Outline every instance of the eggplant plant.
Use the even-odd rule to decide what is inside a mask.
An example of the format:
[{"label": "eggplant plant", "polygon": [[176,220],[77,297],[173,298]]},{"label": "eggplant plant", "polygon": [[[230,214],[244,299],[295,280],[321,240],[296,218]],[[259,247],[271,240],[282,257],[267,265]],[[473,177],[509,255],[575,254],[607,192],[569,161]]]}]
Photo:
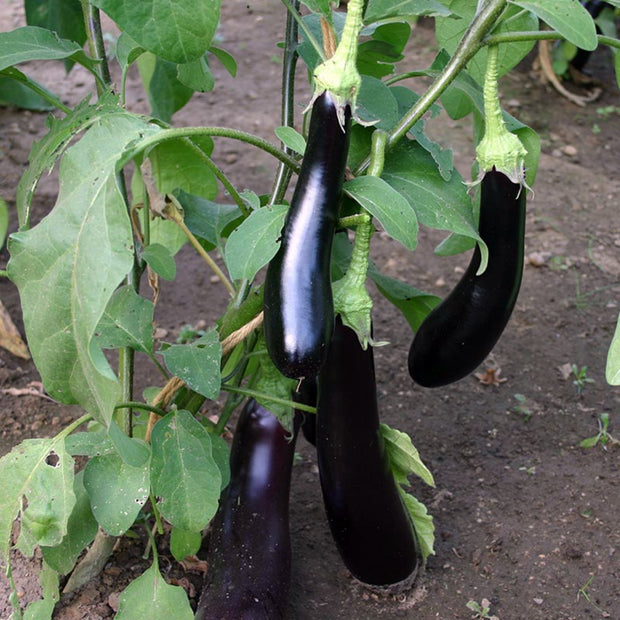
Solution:
[{"label": "eggplant plant", "polygon": [[[327,512],[344,562],[359,580],[375,585],[407,584],[433,551],[433,520],[419,500],[404,491],[412,474],[431,484],[433,480],[407,434],[379,423],[372,352],[384,336],[371,330],[371,310],[378,301],[394,304],[421,340],[438,315],[449,346],[461,337],[458,308],[387,274],[368,257],[376,228],[409,250],[414,266],[419,224],[447,232],[438,255],[477,249],[462,289],[470,298],[481,285],[489,303],[471,307],[468,337],[488,322],[484,343],[455,369],[431,365],[421,381],[416,346],[408,363],[421,384],[441,384],[472,372],[503,330],[517,298],[525,197],[536,176],[540,140],[534,131],[500,108],[496,82],[527,55],[537,39],[565,40],[588,53],[602,43],[617,51],[620,41],[598,33],[589,11],[573,0],[436,0],[395,4],[388,0],[350,0],[346,11],[335,11],[330,0],[283,0],[282,107],[272,141],[238,129],[233,108],[228,126],[175,127],[173,117],[198,90],[207,98],[214,83],[213,65],[220,62],[233,78],[244,49],[224,49],[216,43],[221,2],[140,0],[130,11],[122,0],[46,1],[26,4],[26,25],[0,34],[0,90],[11,84],[11,104],[51,109],[47,134],[32,147],[28,165],[12,198],[18,224],[8,235],[9,263],[0,274],[18,287],[29,349],[49,398],[78,408],[82,414],[55,436],[25,440],[0,459],[0,562],[13,587],[13,618],[24,615],[11,574],[14,552],[30,557],[40,549],[42,598],[26,608],[27,617],[51,618],[61,592],[73,591],[104,568],[118,538],[142,529],[167,542],[176,561],[203,551],[214,559],[197,617],[242,617],[249,599],[240,597],[236,609],[220,606],[230,594],[225,575],[240,575],[268,599],[267,618],[284,610],[289,579],[287,501],[293,436],[302,413],[307,436],[317,444]],[[219,319],[180,343],[156,336],[160,289],[184,267],[177,252],[189,243],[221,285]],[[471,114],[476,144],[495,121],[502,138],[517,146],[519,177],[514,178],[500,148],[481,159],[481,191],[471,196],[446,147],[425,134],[426,113],[458,119]],[[152,566],[122,592],[117,618],[192,618],[195,612],[183,588],[165,583],[155,553]],[[224,138],[266,153],[278,163],[271,192],[263,196],[234,184],[215,154],[214,143]],[[92,78],[92,96],[69,108],[54,90],[29,76],[27,62],[80,64]],[[439,51],[430,66],[414,72],[399,70],[413,26],[420,17],[433,18]],[[344,331],[368,379],[357,391],[349,369],[342,377],[331,367]],[[283,462],[274,537],[258,538],[250,515],[264,510],[264,533],[271,528],[269,468]],[[55,203],[39,222],[31,216],[40,178],[56,165],[60,182]],[[150,113],[132,113],[125,78],[137,65]],[[152,365],[162,378],[139,399],[133,380],[135,364]],[[375,486],[348,479],[346,458],[372,463]],[[382,485],[389,514],[370,514],[366,524],[356,520],[362,504],[375,496]],[[315,96],[305,102],[295,95],[296,63],[304,62]],[[620,384],[620,333],[615,332],[606,372],[609,383]],[[341,406],[348,393],[352,402],[371,406],[366,430]],[[250,440],[249,420],[269,420],[272,441]],[[114,47],[102,32],[101,13],[119,29]],[[242,411],[231,453],[224,436],[237,411]],[[281,551],[268,584],[260,573],[277,547]],[[382,545],[389,523],[397,524],[400,544]],[[343,524],[350,517],[363,534],[361,543]],[[254,563],[236,551],[235,544],[251,545]],[[486,207],[515,209],[495,218]],[[414,77],[430,78],[430,84],[410,86]],[[505,239],[516,241],[503,258]],[[368,280],[375,282],[377,294],[369,295]],[[299,377],[308,390],[298,394]],[[380,566],[372,563],[383,548]]]}]

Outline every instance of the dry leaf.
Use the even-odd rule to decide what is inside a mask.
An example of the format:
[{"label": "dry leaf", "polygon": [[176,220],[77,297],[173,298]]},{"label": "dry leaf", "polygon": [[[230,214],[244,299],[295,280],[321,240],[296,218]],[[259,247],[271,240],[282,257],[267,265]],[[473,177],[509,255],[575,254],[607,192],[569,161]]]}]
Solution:
[{"label": "dry leaf", "polygon": [[195,555],[191,555],[183,559],[180,563],[183,568],[186,572],[194,572],[206,574],[207,572],[207,563],[205,560],[201,560]]},{"label": "dry leaf", "polygon": [[52,398],[45,394],[44,388],[42,383],[37,381],[32,381],[24,388],[7,388],[2,390],[2,393],[17,397],[22,396],[37,396],[55,402]]},{"label": "dry leaf", "polygon": [[502,383],[506,382],[508,378],[501,378],[501,368],[497,367],[498,368],[487,368],[485,373],[476,373],[475,376],[479,381],[482,385],[489,385],[498,386]]},{"label": "dry leaf", "polygon": [[30,360],[30,355],[28,349],[11,319],[6,309],[0,299],[0,346],[10,352],[14,355],[23,359]]}]

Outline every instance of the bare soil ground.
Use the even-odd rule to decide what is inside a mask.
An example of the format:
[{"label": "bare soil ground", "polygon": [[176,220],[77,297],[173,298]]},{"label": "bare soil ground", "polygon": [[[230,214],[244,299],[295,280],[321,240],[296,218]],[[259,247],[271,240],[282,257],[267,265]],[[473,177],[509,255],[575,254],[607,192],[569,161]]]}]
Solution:
[{"label": "bare soil ground", "polygon": [[[578,620],[601,617],[620,619],[620,447],[581,449],[578,442],[596,433],[599,413],[609,413],[612,433],[620,437],[620,391],[605,384],[604,363],[620,306],[620,170],[620,97],[606,49],[592,57],[587,69],[607,85],[599,101],[584,108],[575,107],[538,79],[529,59],[500,85],[511,112],[543,135],[543,150],[535,192],[528,205],[526,251],[529,257],[519,301],[506,331],[484,367],[501,368],[502,384],[485,386],[474,375],[445,388],[429,390],[413,385],[406,371],[406,357],[412,334],[402,316],[377,295],[374,320],[377,337],[392,342],[375,353],[383,421],[409,433],[436,478],[435,490],[416,485],[414,492],[428,505],[436,524],[436,550],[413,591],[398,598],[381,598],[356,584],[343,566],[332,542],[322,507],[315,456],[309,444],[299,441],[291,498],[293,569],[290,618],[402,618],[454,620],[472,618],[467,602],[489,600],[492,612],[502,620]],[[197,97],[174,119],[177,125],[235,125],[275,141],[273,130],[279,123],[280,50],[276,46],[283,34],[284,10],[277,0],[226,1],[219,33],[223,46],[240,59],[239,74],[234,80],[217,67],[215,91]],[[33,365],[0,349],[0,455],[24,439],[57,432],[81,412],[32,395],[17,396],[4,390],[24,388],[39,377]],[[174,335],[182,325],[203,320],[210,326],[221,311],[223,296],[198,258],[185,248],[178,257],[179,278],[164,287],[156,312],[156,325]],[[112,618],[121,590],[149,564],[142,559],[144,540],[121,540],[102,575],[76,593],[63,597],[54,618],[67,620]],[[438,258],[431,252],[443,235],[423,229],[415,256],[377,234],[372,256],[383,271],[424,289],[444,296],[460,277],[469,257]],[[45,132],[45,115],[4,108],[0,112],[0,195],[14,206],[16,184],[25,167],[31,143]],[[220,140],[214,153],[238,187],[268,192],[275,164],[260,153]],[[69,76],[50,63],[25,69],[74,104],[90,90],[90,78],[77,67]],[[433,127],[434,136],[454,150],[456,164],[466,177],[474,154],[468,123],[445,121]],[[175,562],[163,539],[160,548],[160,565],[168,581],[184,586],[195,604],[203,575]],[[23,604],[38,597],[37,560],[15,556],[14,575]],[[413,34],[409,67],[425,67],[434,54],[430,24],[422,22]],[[0,282],[0,298],[21,330],[19,299],[15,287],[4,278]],[[41,184],[35,208],[39,218],[54,204],[56,188],[54,175]],[[24,22],[19,2],[0,7],[0,28],[6,31]],[[568,363],[587,368],[588,382],[582,394],[560,369]],[[146,112],[137,75],[130,76],[130,106]],[[7,583],[0,580],[0,618],[9,617]],[[138,367],[138,384],[144,386],[157,377],[147,365]],[[308,87],[299,89],[300,111],[308,100]],[[0,266],[9,258],[3,249]]]}]

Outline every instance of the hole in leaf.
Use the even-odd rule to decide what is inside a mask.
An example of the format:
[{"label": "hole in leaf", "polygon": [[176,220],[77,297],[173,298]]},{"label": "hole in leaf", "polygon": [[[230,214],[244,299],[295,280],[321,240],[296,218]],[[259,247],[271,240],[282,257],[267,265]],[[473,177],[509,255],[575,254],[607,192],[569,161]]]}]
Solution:
[{"label": "hole in leaf", "polygon": [[55,452],[51,452],[46,458],[45,463],[46,461],[46,464],[52,467],[58,467],[59,463],[60,460],[58,456]]}]

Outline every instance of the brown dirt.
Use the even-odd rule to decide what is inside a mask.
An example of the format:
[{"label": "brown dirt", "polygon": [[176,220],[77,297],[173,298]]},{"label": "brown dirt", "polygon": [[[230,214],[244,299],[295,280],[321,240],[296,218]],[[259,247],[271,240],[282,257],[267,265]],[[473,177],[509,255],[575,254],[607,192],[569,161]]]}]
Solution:
[{"label": "brown dirt", "polygon": [[[322,509],[316,461],[310,446],[300,440],[291,498],[293,569],[290,618],[405,618],[423,620],[472,618],[466,602],[489,599],[492,612],[502,620],[620,618],[619,449],[580,449],[579,441],[597,433],[597,417],[602,411],[610,414],[612,435],[620,436],[620,391],[604,383],[604,361],[619,309],[620,273],[620,230],[617,207],[620,185],[617,145],[620,140],[620,95],[613,79],[609,54],[604,50],[596,53],[587,68],[608,85],[599,102],[582,109],[561,98],[533,74],[530,62],[502,82],[501,89],[514,114],[542,134],[543,150],[535,193],[528,206],[526,254],[540,253],[546,260],[542,266],[526,265],[520,298],[508,327],[487,364],[499,367],[506,381],[497,386],[485,386],[472,376],[443,389],[427,390],[411,384],[404,364],[412,334],[399,312],[377,297],[374,326],[378,337],[392,342],[375,353],[383,421],[409,433],[436,478],[437,488],[430,490],[415,484],[414,492],[430,507],[436,523],[436,551],[414,591],[400,598],[380,598],[354,583],[336,553]],[[241,61],[236,80],[218,69],[215,92],[197,97],[174,119],[178,125],[233,124],[273,140],[273,128],[278,125],[279,42],[283,31],[283,10],[276,0],[249,3],[231,0],[225,3],[220,34],[223,45]],[[222,292],[190,250],[184,249],[178,257],[179,277],[174,284],[165,284],[156,313],[157,324],[172,334],[182,325],[204,320],[211,325],[221,310]],[[145,542],[122,540],[100,578],[62,600],[54,617],[62,620],[112,618],[119,592],[148,565],[141,558]],[[458,279],[468,257],[436,258],[431,250],[443,235],[423,229],[415,256],[378,234],[372,255],[382,269],[419,287],[444,295]],[[26,438],[57,432],[80,412],[34,396],[14,396],[0,391],[0,454]],[[0,194],[14,206],[16,183],[25,166],[32,141],[44,133],[45,115],[0,109]],[[215,154],[236,184],[260,193],[268,191],[274,164],[260,153],[221,140]],[[67,77],[50,63],[26,68],[74,104],[90,89],[89,76],[77,69]],[[434,127],[435,135],[454,149],[457,166],[465,175],[474,156],[468,123],[446,121]],[[0,389],[22,388],[39,377],[33,366],[0,349]],[[167,579],[184,586],[195,604],[202,575],[185,569],[172,559],[165,539],[161,541],[160,564]],[[15,557],[14,575],[23,603],[37,598],[36,559]],[[429,26],[423,22],[412,38],[410,66],[425,66],[433,54]],[[585,366],[592,381],[581,396],[557,368],[570,363]],[[0,280],[0,297],[21,330],[19,299],[12,283]],[[42,183],[35,208],[39,217],[52,206],[56,189],[54,175]],[[14,2],[0,10],[2,31],[22,23],[21,9]],[[136,74],[131,77],[130,92],[135,110],[145,110]],[[150,367],[138,365],[138,382],[141,387],[157,379]],[[0,617],[9,617],[7,583],[0,582]],[[307,101],[308,88],[302,87],[298,101]],[[519,413],[517,393],[526,397]],[[606,115],[596,109],[614,106]],[[0,265],[9,257],[3,249]]]}]

